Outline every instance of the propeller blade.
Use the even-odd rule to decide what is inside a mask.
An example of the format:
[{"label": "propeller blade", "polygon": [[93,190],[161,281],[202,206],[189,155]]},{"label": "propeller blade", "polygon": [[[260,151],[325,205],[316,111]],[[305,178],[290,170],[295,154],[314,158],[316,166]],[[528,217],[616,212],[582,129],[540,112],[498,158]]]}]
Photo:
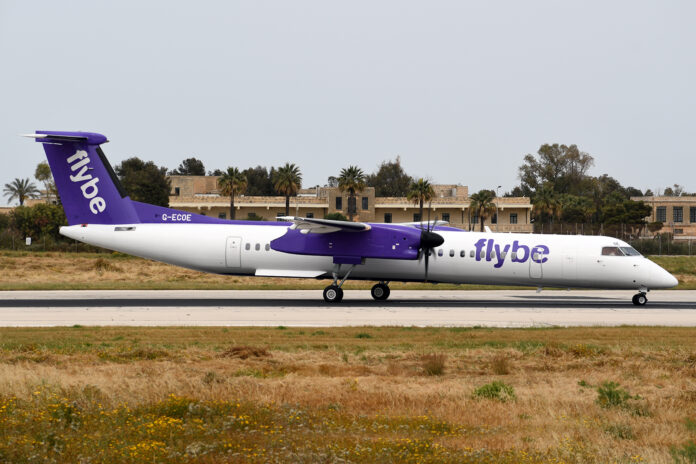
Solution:
[{"label": "propeller blade", "polygon": [[430,249],[426,249],[425,252],[425,275],[424,280],[427,284],[428,278],[429,258],[430,254]]}]

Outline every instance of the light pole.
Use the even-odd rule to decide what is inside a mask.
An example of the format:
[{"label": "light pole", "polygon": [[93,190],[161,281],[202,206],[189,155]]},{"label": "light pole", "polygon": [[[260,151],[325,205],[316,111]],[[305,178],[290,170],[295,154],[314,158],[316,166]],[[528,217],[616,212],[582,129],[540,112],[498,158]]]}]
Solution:
[{"label": "light pole", "polygon": [[496,189],[496,197],[495,201],[496,209],[496,232],[498,232],[498,225],[499,221],[498,210],[498,199],[499,195],[498,191],[501,187],[501,185],[498,185]]}]

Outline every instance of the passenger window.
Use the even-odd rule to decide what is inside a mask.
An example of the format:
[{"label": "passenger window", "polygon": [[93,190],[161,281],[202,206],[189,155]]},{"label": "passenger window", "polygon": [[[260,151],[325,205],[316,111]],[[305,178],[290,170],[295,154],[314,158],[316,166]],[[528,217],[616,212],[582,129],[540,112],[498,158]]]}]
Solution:
[{"label": "passenger window", "polygon": [[503,260],[506,258],[507,252],[501,252],[501,254],[500,255]]},{"label": "passenger window", "polygon": [[485,251],[481,250],[480,254],[480,258],[483,259],[485,259]]},{"label": "passenger window", "polygon": [[450,258],[451,257],[454,257],[455,255],[455,250],[453,249],[451,249],[449,253]]},{"label": "passenger window", "polygon": [[256,243],[255,247],[255,251],[259,251],[260,249],[260,244],[258,243]]},{"label": "passenger window", "polygon": [[470,257],[473,258],[475,257],[475,252],[476,251],[472,250],[470,252]]},{"label": "passenger window", "polygon": [[265,244],[265,249],[266,251],[270,251],[270,246],[267,242],[267,244]]},{"label": "passenger window", "polygon": [[441,257],[443,256],[443,251],[444,250],[440,249],[438,251],[438,256]]},{"label": "passenger window", "polygon": [[512,260],[516,260],[517,259],[517,255],[516,252],[512,252],[511,254],[511,258]]},{"label": "passenger window", "polygon": [[602,250],[602,256],[623,256],[623,254],[619,248],[620,247],[603,247]]},{"label": "passenger window", "polygon": [[460,253],[460,257],[464,258],[466,255],[466,254],[465,250],[461,250]]},{"label": "passenger window", "polygon": [[245,246],[245,250],[248,250],[246,251],[250,250],[250,243],[246,243]]}]

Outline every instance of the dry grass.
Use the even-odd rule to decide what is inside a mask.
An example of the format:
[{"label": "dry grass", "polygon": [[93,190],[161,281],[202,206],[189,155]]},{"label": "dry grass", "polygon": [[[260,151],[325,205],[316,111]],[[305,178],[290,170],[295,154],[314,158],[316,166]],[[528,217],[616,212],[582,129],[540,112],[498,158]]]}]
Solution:
[{"label": "dry grass", "polygon": [[[33,453],[39,461],[74,462],[89,454],[104,462],[183,462],[337,462],[566,462],[570,463],[641,462],[672,462],[671,450],[689,452],[688,444],[696,434],[696,328],[600,328],[504,330],[500,329],[394,328],[279,329],[267,328],[76,328],[0,330],[0,461],[23,462]],[[477,389],[496,382],[514,388],[514,398],[504,402],[475,395]],[[436,353],[443,369],[441,375],[423,375],[424,353]],[[507,375],[493,372],[500,358],[510,363]],[[356,338],[359,333],[369,333],[371,338]]]}]

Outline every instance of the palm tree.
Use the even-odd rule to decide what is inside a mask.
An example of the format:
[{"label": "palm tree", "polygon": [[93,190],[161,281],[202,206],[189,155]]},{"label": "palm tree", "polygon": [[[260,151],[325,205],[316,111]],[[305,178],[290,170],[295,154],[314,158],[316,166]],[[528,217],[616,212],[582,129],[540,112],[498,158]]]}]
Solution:
[{"label": "palm tree", "polygon": [[347,168],[343,168],[337,180],[339,190],[342,192],[349,191],[348,210],[349,220],[353,222],[353,217],[356,212],[356,208],[355,193],[364,190],[366,186],[365,180],[366,178],[364,172],[356,166],[350,166]]},{"label": "palm tree", "polygon": [[553,221],[554,217],[558,215],[561,208],[556,194],[551,185],[545,184],[535,193],[533,200],[533,207],[535,213],[540,219],[545,216],[549,218],[551,223]]},{"label": "palm tree", "polygon": [[434,190],[429,181],[422,178],[420,178],[411,184],[409,191],[407,194],[407,199],[415,204],[419,205],[420,216],[421,222],[423,219],[423,206],[425,201],[431,201],[435,194]]},{"label": "palm tree", "polygon": [[17,198],[19,201],[20,206],[23,206],[25,199],[30,198],[38,198],[40,192],[32,182],[31,183],[29,178],[23,179],[15,178],[13,182],[5,185],[3,192],[10,202]]},{"label": "palm tree", "polygon": [[235,167],[228,167],[227,171],[220,176],[218,180],[218,185],[222,194],[226,196],[230,195],[230,219],[234,220],[236,216],[234,206],[234,196],[245,192],[248,185],[247,177]]},{"label": "palm tree", "polygon": [[496,209],[496,205],[494,201],[496,197],[495,191],[485,189],[470,195],[470,211],[475,211],[480,220],[480,231],[483,232],[485,220],[490,215],[495,213]]},{"label": "palm tree", "polygon": [[286,200],[286,208],[285,215],[289,217],[289,197],[296,194],[301,187],[302,177],[299,167],[294,164],[286,163],[285,165],[279,168],[275,173],[273,181],[274,187],[277,192],[283,194]]}]

